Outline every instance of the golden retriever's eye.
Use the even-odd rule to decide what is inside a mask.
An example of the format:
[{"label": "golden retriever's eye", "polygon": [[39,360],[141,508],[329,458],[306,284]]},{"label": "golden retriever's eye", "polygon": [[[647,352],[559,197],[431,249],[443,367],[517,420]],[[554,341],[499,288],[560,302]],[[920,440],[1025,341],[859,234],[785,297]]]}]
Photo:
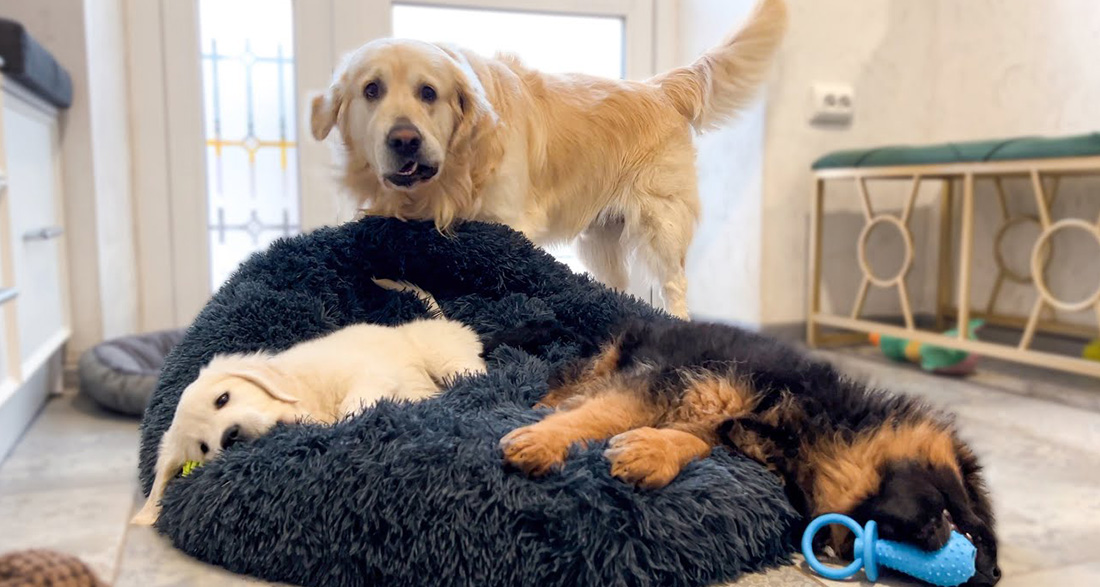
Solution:
[{"label": "golden retriever's eye", "polygon": [[374,100],[378,99],[381,95],[382,89],[380,85],[376,82],[369,82],[364,88],[363,93],[364,97],[368,100]]},{"label": "golden retriever's eye", "polygon": [[436,101],[437,97],[437,92],[432,86],[428,85],[423,85],[420,90],[420,96],[423,101],[430,104]]},{"label": "golden retriever's eye", "polygon": [[200,450],[204,455],[208,453],[209,452],[209,448],[207,444],[205,442],[201,442],[200,445]]},{"label": "golden retriever's eye", "polygon": [[224,392],[215,400],[214,404],[216,409],[220,409],[226,405],[230,399],[229,392]]}]

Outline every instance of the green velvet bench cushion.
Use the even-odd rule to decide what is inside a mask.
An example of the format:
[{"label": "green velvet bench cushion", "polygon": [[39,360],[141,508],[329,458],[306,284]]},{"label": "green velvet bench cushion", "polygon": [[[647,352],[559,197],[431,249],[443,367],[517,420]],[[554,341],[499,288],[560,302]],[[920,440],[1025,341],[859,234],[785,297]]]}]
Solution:
[{"label": "green velvet bench cushion", "polygon": [[1057,138],[1031,137],[983,141],[952,143],[924,146],[895,146],[833,152],[822,157],[813,164],[813,170],[848,168],[927,165],[943,164],[1100,156],[1100,132],[1082,135]]}]

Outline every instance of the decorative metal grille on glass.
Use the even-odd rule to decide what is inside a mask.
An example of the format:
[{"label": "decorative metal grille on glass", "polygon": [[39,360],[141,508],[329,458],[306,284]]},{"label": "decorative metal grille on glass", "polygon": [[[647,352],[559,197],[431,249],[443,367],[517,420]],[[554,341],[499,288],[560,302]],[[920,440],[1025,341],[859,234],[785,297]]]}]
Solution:
[{"label": "decorative metal grille on glass", "polygon": [[245,258],[279,238],[296,234],[300,231],[298,167],[297,159],[292,0],[199,0],[203,78],[211,284],[216,290]]}]

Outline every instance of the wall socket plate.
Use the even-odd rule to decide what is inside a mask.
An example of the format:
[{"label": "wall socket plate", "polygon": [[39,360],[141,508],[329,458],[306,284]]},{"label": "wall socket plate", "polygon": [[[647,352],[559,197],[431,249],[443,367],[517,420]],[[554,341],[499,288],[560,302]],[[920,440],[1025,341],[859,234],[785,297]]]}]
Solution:
[{"label": "wall socket plate", "polygon": [[832,83],[814,83],[811,88],[811,123],[830,124],[850,124],[854,115],[854,91],[851,85]]}]

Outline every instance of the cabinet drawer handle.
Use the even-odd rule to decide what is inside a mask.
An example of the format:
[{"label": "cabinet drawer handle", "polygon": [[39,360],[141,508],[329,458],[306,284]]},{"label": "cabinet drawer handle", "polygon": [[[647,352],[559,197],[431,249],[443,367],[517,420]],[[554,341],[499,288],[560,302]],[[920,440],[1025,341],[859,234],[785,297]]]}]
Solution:
[{"label": "cabinet drawer handle", "polygon": [[43,241],[53,239],[62,236],[64,233],[64,229],[60,227],[54,226],[52,227],[46,227],[25,232],[23,236],[23,241]]},{"label": "cabinet drawer handle", "polygon": [[18,295],[18,290],[14,288],[4,288],[0,290],[0,306],[15,299]]}]

